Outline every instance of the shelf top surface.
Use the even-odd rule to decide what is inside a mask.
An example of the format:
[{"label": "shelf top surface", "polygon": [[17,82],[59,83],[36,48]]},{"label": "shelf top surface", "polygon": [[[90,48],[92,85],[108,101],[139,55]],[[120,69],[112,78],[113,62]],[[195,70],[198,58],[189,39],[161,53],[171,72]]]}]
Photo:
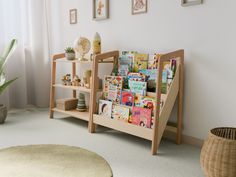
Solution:
[{"label": "shelf top surface", "polygon": [[62,62],[75,63],[92,63],[92,61],[90,60],[85,61],[81,61],[77,58],[74,60],[69,60],[65,58],[60,59],[54,60],[54,62]]}]

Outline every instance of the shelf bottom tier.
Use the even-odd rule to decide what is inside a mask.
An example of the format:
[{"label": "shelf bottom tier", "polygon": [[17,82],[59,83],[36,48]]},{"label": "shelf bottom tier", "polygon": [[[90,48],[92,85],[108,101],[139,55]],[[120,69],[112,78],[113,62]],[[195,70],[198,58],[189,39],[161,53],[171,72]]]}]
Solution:
[{"label": "shelf bottom tier", "polygon": [[89,114],[88,110],[87,112],[80,112],[76,110],[71,110],[67,111],[56,108],[51,109],[56,112],[62,113],[73,117],[87,121],[89,121]]},{"label": "shelf bottom tier", "polygon": [[116,130],[123,132],[139,137],[149,140],[152,140],[153,133],[153,129],[151,129],[143,127],[128,123],[112,119],[102,117],[102,116],[95,114],[93,116],[93,120],[95,124],[96,124],[110,128]]}]

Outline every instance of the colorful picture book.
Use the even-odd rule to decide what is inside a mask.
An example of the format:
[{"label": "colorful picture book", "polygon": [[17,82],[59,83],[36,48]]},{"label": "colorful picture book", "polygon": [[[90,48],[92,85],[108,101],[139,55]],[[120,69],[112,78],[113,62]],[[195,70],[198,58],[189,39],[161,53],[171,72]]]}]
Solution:
[{"label": "colorful picture book", "polygon": [[121,104],[123,105],[130,106],[134,106],[134,102],[135,96],[132,92],[128,91],[122,91],[121,100]]},{"label": "colorful picture book", "polygon": [[142,100],[144,96],[137,94],[135,94],[135,96],[134,105],[138,107],[142,107]]},{"label": "colorful picture book", "polygon": [[111,118],[112,114],[112,103],[111,101],[103,100],[99,100],[99,110],[98,114],[102,116],[107,118]]},{"label": "colorful picture book", "polygon": [[158,61],[162,54],[151,54],[150,56],[149,54],[148,64],[148,68],[146,69],[157,69],[158,65]]},{"label": "colorful picture book", "polygon": [[132,111],[131,122],[133,124],[148,128],[151,128],[151,110],[149,109],[138,107],[133,107]]},{"label": "colorful picture book", "polygon": [[105,76],[104,83],[104,96],[106,100],[109,100],[114,102],[112,103],[118,104],[120,103],[121,91],[122,91],[123,81],[123,77],[121,76]]},{"label": "colorful picture book", "polygon": [[133,72],[139,72],[139,70],[146,69],[147,69],[148,65],[148,54],[138,54],[140,53],[134,55],[134,61]]},{"label": "colorful picture book", "polygon": [[119,59],[119,65],[118,72],[120,76],[127,76],[128,73],[132,71],[133,58],[130,57],[126,55],[121,55]]},{"label": "colorful picture book", "polygon": [[119,120],[121,121],[128,122],[129,118],[129,112],[130,114],[129,109],[129,108],[123,106],[117,105],[115,105],[113,109],[113,119]]},{"label": "colorful picture book", "polygon": [[146,80],[146,75],[145,75],[142,73],[132,73],[134,72],[128,74],[128,80],[133,81],[140,81],[145,82]]},{"label": "colorful picture book", "polygon": [[144,96],[146,95],[147,87],[147,82],[133,81],[129,81],[130,91],[136,94],[138,94]]},{"label": "colorful picture book", "polygon": [[135,54],[139,53],[136,51],[122,51],[121,56],[127,59],[124,60],[131,61],[131,71],[133,69],[134,59]]},{"label": "colorful picture book", "polygon": [[[140,73],[142,73],[147,76],[147,91],[150,92],[155,92],[156,90],[156,83],[157,73],[157,69],[147,69],[143,70],[140,70]],[[168,79],[168,70],[164,69],[162,75],[162,93],[165,94],[167,93],[168,83],[170,84],[170,81]]]},{"label": "colorful picture book", "polygon": [[155,98],[154,97],[150,97],[146,96],[142,98],[141,102],[141,106],[144,108],[150,109],[153,113],[153,110],[155,110]]}]

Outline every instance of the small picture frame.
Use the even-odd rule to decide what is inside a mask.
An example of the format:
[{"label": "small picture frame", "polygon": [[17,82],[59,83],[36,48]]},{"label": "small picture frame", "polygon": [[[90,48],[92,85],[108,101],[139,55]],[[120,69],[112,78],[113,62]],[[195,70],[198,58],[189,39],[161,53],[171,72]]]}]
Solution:
[{"label": "small picture frame", "polygon": [[70,20],[70,24],[77,24],[77,9],[71,9],[69,12]]},{"label": "small picture frame", "polygon": [[132,0],[132,13],[133,15],[138,14],[147,13],[148,0]]},{"label": "small picture frame", "polygon": [[198,5],[203,3],[203,0],[181,0],[181,5],[184,7],[195,5]]},{"label": "small picture frame", "polygon": [[93,0],[93,20],[97,20],[96,21],[100,20],[104,20],[109,18],[109,0]]}]

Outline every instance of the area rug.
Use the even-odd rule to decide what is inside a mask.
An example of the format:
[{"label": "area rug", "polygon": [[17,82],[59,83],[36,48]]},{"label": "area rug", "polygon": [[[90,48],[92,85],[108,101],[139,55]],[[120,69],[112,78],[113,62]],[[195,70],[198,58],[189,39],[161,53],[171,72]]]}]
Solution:
[{"label": "area rug", "polygon": [[80,148],[61,145],[31,145],[29,146],[18,146],[0,150],[0,177],[112,177],[112,172],[110,167],[106,160],[100,156],[94,153],[84,149]]}]

